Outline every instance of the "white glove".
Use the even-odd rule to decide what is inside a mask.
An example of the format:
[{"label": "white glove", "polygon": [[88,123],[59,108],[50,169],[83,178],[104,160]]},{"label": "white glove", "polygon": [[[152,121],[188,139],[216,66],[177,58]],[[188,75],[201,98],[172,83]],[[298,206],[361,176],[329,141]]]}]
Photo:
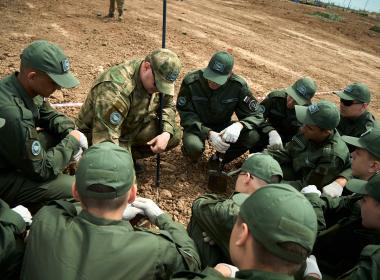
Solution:
[{"label": "white glove", "polygon": [[243,125],[239,122],[236,122],[234,123],[223,130],[223,135],[222,137],[225,142],[229,143],[233,143],[237,142],[238,139],[241,131],[243,129]]},{"label": "white glove", "polygon": [[86,137],[83,133],[79,131],[80,135],[80,141],[79,139],[80,147],[84,150],[88,149],[88,141]]},{"label": "white glove", "polygon": [[77,162],[79,162],[80,158],[81,158],[83,153],[83,149],[81,148],[79,148],[78,152],[72,156],[72,159]]},{"label": "white glove", "polygon": [[215,242],[208,236],[206,232],[202,232],[203,240],[206,244],[207,243],[212,246],[215,245]]},{"label": "white glove", "polygon": [[212,146],[219,152],[224,153],[229,149],[230,145],[231,144],[226,143],[221,137],[220,134],[214,131],[210,131],[209,135],[209,139],[211,143]]},{"label": "white glove", "polygon": [[128,220],[128,221],[136,217],[137,214],[144,214],[144,211],[142,209],[134,207],[130,204],[129,203],[123,213],[123,220]]},{"label": "white glove", "polygon": [[322,279],[322,275],[317,264],[317,263],[316,259],[314,255],[310,255],[306,260],[306,268],[304,272],[304,277],[305,277],[310,274],[314,274],[319,276],[319,279]]},{"label": "white glove", "polygon": [[323,194],[328,195],[332,197],[339,197],[341,196],[343,191],[343,187],[335,181],[327,185],[322,188],[323,192]]},{"label": "white glove", "polygon": [[32,223],[32,216],[29,210],[25,207],[21,205],[15,206],[17,207],[12,208],[12,210],[21,216],[28,226],[29,225]]},{"label": "white glove", "polygon": [[318,194],[319,198],[321,196],[321,192],[319,191],[315,185],[309,185],[305,187],[301,190],[301,193],[305,194],[312,193]]},{"label": "white glove", "polygon": [[164,213],[163,210],[160,209],[157,204],[150,199],[139,197],[137,197],[135,201],[132,203],[132,207],[133,206],[142,210],[143,210],[144,214],[144,215],[148,217],[151,223],[155,224],[158,216]]},{"label": "white glove", "polygon": [[215,266],[215,268],[216,270],[223,274],[224,277],[233,278],[235,278],[236,274],[239,270],[237,267],[226,263],[220,263]]},{"label": "white glove", "polygon": [[268,133],[269,138],[269,143],[268,148],[269,146],[271,150],[274,150],[283,148],[283,144],[281,138],[281,137],[276,130],[273,130]]}]

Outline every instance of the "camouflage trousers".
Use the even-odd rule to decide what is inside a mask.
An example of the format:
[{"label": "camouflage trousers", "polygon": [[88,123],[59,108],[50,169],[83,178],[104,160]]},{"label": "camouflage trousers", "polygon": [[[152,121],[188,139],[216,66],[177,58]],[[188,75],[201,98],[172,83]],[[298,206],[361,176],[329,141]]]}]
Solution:
[{"label": "camouflage trousers", "polygon": [[119,16],[123,15],[124,9],[124,0],[110,0],[109,14],[110,16],[112,15],[113,17],[115,10],[115,1],[117,4],[117,8],[119,15]]}]

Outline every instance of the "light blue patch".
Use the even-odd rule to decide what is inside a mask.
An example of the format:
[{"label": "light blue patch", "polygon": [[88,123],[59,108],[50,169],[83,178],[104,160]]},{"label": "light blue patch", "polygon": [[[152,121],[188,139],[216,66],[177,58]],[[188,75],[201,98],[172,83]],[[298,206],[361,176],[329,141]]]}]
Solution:
[{"label": "light blue patch", "polygon": [[304,97],[307,98],[306,93],[306,87],[304,85],[300,85],[297,87],[297,91]]},{"label": "light blue patch", "polygon": [[177,102],[178,106],[182,106],[181,107],[185,105],[186,103],[186,98],[183,96],[181,96],[179,97]]},{"label": "light blue patch", "polygon": [[353,90],[354,89],[350,86],[349,86],[345,88],[344,91],[345,92],[351,93]]},{"label": "light blue patch", "polygon": [[319,110],[319,108],[317,104],[313,104],[309,106],[308,105],[308,109],[311,115],[312,114],[317,113]]},{"label": "light blue patch", "polygon": [[34,156],[38,156],[41,152],[42,147],[41,146],[40,142],[36,140],[37,141],[33,141],[31,147],[31,151]]},{"label": "light blue patch", "polygon": [[169,82],[174,82],[177,78],[179,74],[179,71],[177,70],[173,70],[173,71],[167,74],[166,76],[166,80],[171,81]]},{"label": "light blue patch", "polygon": [[122,118],[120,113],[116,111],[114,113],[113,111],[110,115],[110,123],[114,125],[116,125],[120,124]]},{"label": "light blue patch", "polygon": [[68,59],[67,58],[61,61],[62,69],[63,72],[68,72],[70,68],[70,63]]},{"label": "light blue patch", "polygon": [[223,73],[225,68],[225,65],[223,63],[216,61],[215,61],[213,65],[212,69],[218,72]]}]

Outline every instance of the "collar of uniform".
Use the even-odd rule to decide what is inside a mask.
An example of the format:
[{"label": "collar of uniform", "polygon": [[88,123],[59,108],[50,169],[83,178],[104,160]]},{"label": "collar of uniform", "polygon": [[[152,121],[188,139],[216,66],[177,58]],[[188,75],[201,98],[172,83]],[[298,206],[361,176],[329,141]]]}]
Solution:
[{"label": "collar of uniform", "polygon": [[282,274],[278,273],[270,272],[255,270],[241,270],[237,272],[236,273],[236,278],[239,279],[246,279],[265,280],[269,279],[278,280],[294,280],[294,277],[286,274]]},{"label": "collar of uniform", "polygon": [[135,90],[141,93],[146,93],[144,94],[148,95],[148,93],[144,87],[141,80],[140,75],[140,68],[143,61],[144,60],[140,60],[138,64],[137,62],[136,65],[135,71],[133,75],[133,78],[135,82],[136,86],[134,90]]},{"label": "collar of uniform", "polygon": [[132,231],[134,230],[129,222],[130,221],[121,220],[115,221],[117,220],[112,220],[106,219],[99,217],[97,217],[93,215],[87,211],[83,209],[79,214],[78,216],[96,225],[102,226],[113,225],[121,225],[125,226]]}]

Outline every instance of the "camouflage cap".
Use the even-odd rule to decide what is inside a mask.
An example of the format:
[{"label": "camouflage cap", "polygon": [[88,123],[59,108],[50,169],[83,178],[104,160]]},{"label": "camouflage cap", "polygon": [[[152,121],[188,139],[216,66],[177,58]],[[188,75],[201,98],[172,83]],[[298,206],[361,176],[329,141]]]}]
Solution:
[{"label": "camouflage cap", "polygon": [[351,191],[355,193],[361,194],[368,195],[375,199],[376,201],[380,203],[380,173],[377,173],[367,181],[363,180],[356,179],[352,179],[347,182],[346,187]]},{"label": "camouflage cap", "polygon": [[241,172],[247,172],[254,176],[263,180],[268,183],[272,183],[272,176],[280,176],[281,180],[283,176],[282,170],[278,162],[274,158],[269,155],[267,155],[260,153],[255,153],[244,161],[243,165],[238,169],[229,173],[228,176],[234,175]]},{"label": "camouflage cap", "polygon": [[340,114],[338,109],[335,104],[328,101],[320,101],[320,102],[308,106],[308,107],[297,105],[295,107],[296,116],[299,122],[303,124],[310,125],[314,125],[319,127],[322,129],[335,129],[339,123],[340,119]]},{"label": "camouflage cap", "polygon": [[298,105],[303,105],[310,104],[312,98],[315,94],[317,87],[316,82],[311,78],[306,76],[298,80],[291,86],[286,89],[285,88],[286,93],[294,99]]},{"label": "camouflage cap", "polygon": [[56,45],[44,40],[38,40],[33,42],[26,48],[25,48],[20,56],[22,65],[36,69],[41,71],[45,73],[58,85],[63,88],[72,88],[80,84],[79,82],[70,71],[70,63],[68,58],[63,52],[61,48]]},{"label": "camouflage cap", "polygon": [[180,61],[177,55],[173,52],[167,49],[156,49],[146,57],[146,61],[150,62],[152,67],[155,79],[156,86],[159,91],[164,94],[170,95],[174,96],[174,84],[179,75],[182,66]]},{"label": "camouflage cap", "polygon": [[[103,142],[92,146],[85,152],[79,163],[79,165],[75,175],[77,188],[80,195],[84,197],[100,199],[111,199],[119,197],[125,194],[132,186],[135,179],[135,172],[132,158],[129,152],[125,149],[111,142]],[[93,185],[99,185],[108,186],[111,190],[108,192],[99,192]]]},{"label": "camouflage cap", "polygon": [[370,103],[371,98],[371,94],[369,89],[367,85],[363,83],[353,83],[345,88],[343,91],[335,92],[341,99],[348,100],[354,100],[363,103]]},{"label": "camouflage cap", "polygon": [[203,76],[204,78],[213,82],[219,85],[223,85],[228,79],[229,75],[232,71],[234,63],[234,59],[232,55],[229,53],[225,51],[219,51],[214,54],[209,62],[208,67],[204,69],[203,70]]},{"label": "camouflage cap", "polygon": [[347,136],[342,136],[343,141],[347,143],[356,147],[362,148],[366,150],[380,160],[380,128],[373,128],[363,133],[359,138],[355,137]]},{"label": "camouflage cap", "polygon": [[283,249],[280,244],[286,242],[292,242],[301,246],[309,253],[311,252],[317,235],[317,218],[312,206],[305,196],[291,186],[286,184],[270,184],[265,187],[259,189],[247,198],[241,206],[239,215],[247,225],[253,237],[261,243],[269,252],[278,257],[285,260],[296,263],[302,263],[306,259],[301,256]]},{"label": "camouflage cap", "polygon": [[1,118],[0,119],[0,128],[4,126],[5,124],[5,119]]}]

